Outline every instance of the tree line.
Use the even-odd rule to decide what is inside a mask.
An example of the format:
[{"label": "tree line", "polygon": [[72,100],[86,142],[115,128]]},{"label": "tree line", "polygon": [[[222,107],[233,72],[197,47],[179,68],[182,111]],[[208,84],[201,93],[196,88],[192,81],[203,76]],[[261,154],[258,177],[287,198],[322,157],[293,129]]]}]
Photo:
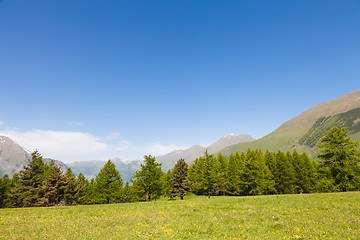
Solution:
[{"label": "tree line", "polygon": [[183,199],[185,195],[192,193],[198,195],[212,196],[217,195],[245,196],[250,195],[308,193],[318,192],[351,191],[360,190],[360,155],[357,142],[353,142],[349,137],[346,129],[333,128],[322,137],[318,144],[320,161],[311,160],[305,152],[300,154],[295,150],[291,152],[263,152],[258,149],[250,149],[246,152],[232,154],[227,158],[220,153],[216,156],[207,152],[202,156],[196,159],[190,166],[181,158],[172,169],[165,173],[161,169],[161,164],[156,162],[155,157],[149,155],[144,157],[144,162],[139,170],[134,173],[131,180],[131,184],[123,182],[120,174],[111,160],[106,163],[96,176],[89,181],[81,173],[77,176],[68,168],[65,173],[53,163],[48,164],[44,162],[41,155],[36,151],[32,153],[27,165],[11,179],[6,175],[0,178],[0,207],[24,207],[66,205],[89,204],[104,204],[155,200],[162,196],[172,199],[178,198]]}]

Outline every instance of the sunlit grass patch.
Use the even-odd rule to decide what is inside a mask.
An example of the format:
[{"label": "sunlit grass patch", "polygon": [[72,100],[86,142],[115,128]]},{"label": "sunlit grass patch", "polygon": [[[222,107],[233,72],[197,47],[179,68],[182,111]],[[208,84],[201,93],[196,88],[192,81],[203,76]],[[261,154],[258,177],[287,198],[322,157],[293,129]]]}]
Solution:
[{"label": "sunlit grass patch", "polygon": [[346,193],[260,196],[248,197],[214,197],[210,199],[200,196],[196,197],[192,196],[187,198],[183,201],[163,201],[106,205],[39,208],[7,209],[0,209],[0,238],[7,239],[357,239],[360,234],[360,193],[356,192]]}]

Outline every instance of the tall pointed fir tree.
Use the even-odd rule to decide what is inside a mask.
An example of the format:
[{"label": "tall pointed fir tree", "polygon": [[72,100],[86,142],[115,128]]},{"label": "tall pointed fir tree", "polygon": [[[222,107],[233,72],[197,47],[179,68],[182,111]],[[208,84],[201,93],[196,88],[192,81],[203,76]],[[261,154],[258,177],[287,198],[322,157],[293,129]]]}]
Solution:
[{"label": "tall pointed fir tree", "polygon": [[217,157],[218,165],[220,167],[219,170],[219,191],[221,195],[225,196],[227,191],[227,175],[228,165],[228,161],[225,156],[222,155],[222,153],[219,153]]},{"label": "tall pointed fir tree", "polygon": [[249,171],[249,195],[259,195],[275,193],[276,192],[275,187],[275,182],[272,174],[266,164],[265,160],[264,155],[260,150],[252,150],[247,157],[248,158],[247,162]]},{"label": "tall pointed fir tree", "polygon": [[144,164],[141,164],[141,170],[136,171],[133,176],[131,181],[138,194],[140,199],[143,199],[147,201],[151,201],[151,199],[156,199],[161,196],[162,190],[162,177],[163,173],[161,169],[161,163],[157,163],[154,156],[149,155],[144,156],[145,159]]},{"label": "tall pointed fir tree", "polygon": [[39,188],[42,184],[47,167],[44,163],[43,158],[37,150],[31,154],[31,159],[29,159],[29,163],[23,167],[23,171],[22,169],[17,176],[17,179],[14,188],[11,189],[11,197],[14,198],[13,203],[18,207],[28,207],[35,206],[38,198],[41,197],[39,192]]},{"label": "tall pointed fir tree", "polygon": [[344,128],[340,129],[335,127],[329,131],[320,139],[318,147],[319,149],[319,154],[318,156],[321,160],[321,165],[326,168],[330,170],[332,178],[334,179],[336,187],[339,191],[358,190],[360,189],[360,154],[358,148],[358,142],[352,141],[348,135],[348,130]]},{"label": "tall pointed fir tree", "polygon": [[38,206],[50,206],[59,205],[61,201],[62,193],[62,189],[64,185],[64,181],[60,167],[55,165],[51,162],[45,178],[41,185],[39,187],[39,196],[36,202],[37,207]]},{"label": "tall pointed fir tree", "polygon": [[195,160],[194,164],[190,165],[189,174],[188,176],[191,183],[192,189],[194,189],[195,193],[202,194],[206,194],[210,198],[211,195],[216,195],[219,190],[219,174],[218,170],[220,169],[220,164],[215,157],[206,150],[204,155]]},{"label": "tall pointed fir tree", "polygon": [[75,181],[75,198],[77,203],[81,204],[85,204],[84,199],[85,201],[85,195],[87,186],[89,185],[89,182],[81,172],[80,172],[77,177]]},{"label": "tall pointed fir tree", "polygon": [[9,195],[10,187],[11,182],[7,174],[6,174],[1,178],[0,179],[0,208],[2,208],[6,206],[9,199]]},{"label": "tall pointed fir tree", "polygon": [[288,158],[292,156],[289,154],[285,154],[279,150],[276,154],[276,165],[273,172],[274,177],[275,181],[275,186],[278,194],[291,194],[295,192],[295,171],[290,159]]},{"label": "tall pointed fir tree", "polygon": [[188,165],[185,161],[185,160],[181,158],[178,161],[173,168],[170,180],[171,184],[170,196],[173,197],[180,197],[181,200],[183,200],[183,197],[188,193],[190,189],[190,185],[189,180],[187,175],[188,169]]},{"label": "tall pointed fir tree", "polygon": [[230,195],[239,196],[237,195],[242,195],[243,192],[241,188],[241,179],[243,168],[243,164],[245,160],[245,154],[242,152],[240,155],[237,151],[235,154],[231,154],[229,158],[228,168],[227,173],[227,193]]},{"label": "tall pointed fir tree", "polygon": [[95,195],[96,203],[102,204],[105,203],[107,204],[112,203],[117,203],[122,201],[123,189],[123,181],[119,172],[116,168],[114,163],[109,159],[107,162],[97,175],[95,178],[95,182],[94,186],[95,190]]},{"label": "tall pointed fir tree", "polygon": [[76,175],[72,172],[71,168],[68,168],[65,173],[63,177],[64,181],[64,185],[62,189],[63,193],[63,201],[65,205],[74,205],[79,203],[79,201],[77,197]]}]

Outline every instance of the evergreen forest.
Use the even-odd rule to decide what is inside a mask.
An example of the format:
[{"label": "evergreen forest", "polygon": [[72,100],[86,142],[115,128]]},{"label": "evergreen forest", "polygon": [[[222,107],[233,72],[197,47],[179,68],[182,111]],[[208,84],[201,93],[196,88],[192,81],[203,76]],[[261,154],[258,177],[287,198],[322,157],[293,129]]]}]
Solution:
[{"label": "evergreen forest", "polygon": [[173,169],[165,173],[161,169],[161,164],[151,155],[144,156],[144,162],[139,170],[134,173],[130,182],[124,182],[114,163],[109,160],[94,178],[88,181],[81,172],[77,177],[69,168],[64,172],[53,163],[45,164],[40,153],[36,151],[32,153],[28,163],[20,172],[13,175],[11,179],[6,174],[0,180],[0,207],[22,207],[55,206],[86,204],[105,204],[154,200],[164,197],[171,199],[182,199],[189,194],[203,195],[209,197],[219,195],[239,196],[277,194],[297,194],[323,192],[354,191],[360,191],[360,153],[358,149],[358,142],[351,141],[347,129],[335,127],[325,133],[317,144],[319,161],[311,160],[305,152],[299,153],[295,150],[291,152],[272,152],[268,151],[264,152],[258,149],[249,149],[245,152],[236,152],[227,157],[220,153],[216,156],[206,152],[189,166],[184,159],[179,159]]}]

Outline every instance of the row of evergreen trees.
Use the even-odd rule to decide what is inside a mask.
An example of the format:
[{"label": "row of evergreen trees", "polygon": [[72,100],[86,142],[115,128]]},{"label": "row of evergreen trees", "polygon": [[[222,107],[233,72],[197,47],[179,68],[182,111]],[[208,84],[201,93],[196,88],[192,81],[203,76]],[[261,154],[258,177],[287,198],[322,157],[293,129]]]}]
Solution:
[{"label": "row of evergreen trees", "polygon": [[357,149],[357,143],[351,141],[347,134],[347,130],[334,128],[321,139],[319,146],[319,162],[310,160],[306,153],[300,154],[296,151],[286,153],[279,151],[275,153],[268,151],[264,153],[260,150],[250,150],[246,152],[232,154],[229,158],[224,157],[221,153],[215,156],[206,151],[203,156],[196,159],[190,167],[182,158],[177,162],[173,169],[163,174],[160,164],[156,162],[152,155],[146,156],[140,170],[136,171],[131,180],[132,184],[124,183],[114,164],[109,160],[95,177],[89,181],[81,173],[76,177],[70,168],[63,174],[60,168],[52,163],[46,164],[39,153],[35,150],[27,166],[10,180],[7,175],[0,179],[0,207],[23,207],[86,204],[103,204],[140,201],[148,201],[157,199],[161,196],[166,196],[172,199],[177,197],[181,199],[190,192],[200,195],[230,195],[235,196],[273,194],[284,194],[339,191],[360,190],[360,170],[359,159],[360,155]]}]

